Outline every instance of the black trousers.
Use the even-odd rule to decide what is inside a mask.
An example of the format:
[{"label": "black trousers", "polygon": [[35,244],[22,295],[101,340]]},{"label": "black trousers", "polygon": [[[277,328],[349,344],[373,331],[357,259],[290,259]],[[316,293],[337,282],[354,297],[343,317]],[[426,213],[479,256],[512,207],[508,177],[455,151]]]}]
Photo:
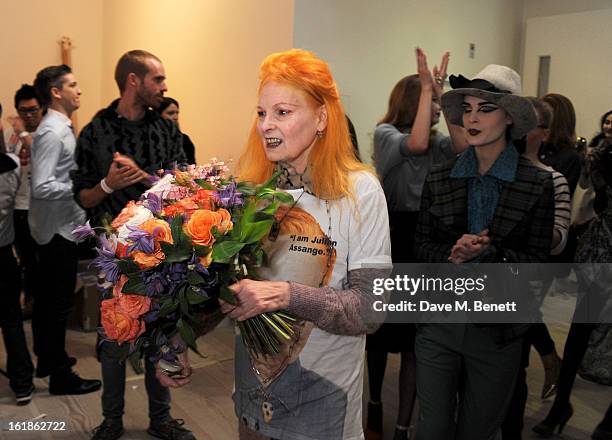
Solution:
[{"label": "black trousers", "polygon": [[13,245],[17,253],[19,260],[20,267],[23,273],[23,287],[26,297],[33,297],[36,289],[37,276],[39,275],[37,263],[37,245],[31,235],[28,223],[28,210],[19,210],[15,209],[13,215],[15,231],[15,237]]},{"label": "black trousers", "polygon": [[36,290],[33,310],[32,325],[34,344],[34,351],[38,359],[38,368],[47,369],[52,375],[63,372],[69,368],[69,360],[65,347],[67,318],[73,308],[78,259],[77,244],[56,234],[48,244],[38,246],[37,250],[40,288]]},{"label": "black trousers", "polygon": [[33,367],[27,345],[23,327],[20,299],[20,276],[16,261],[13,254],[11,245],[0,247],[0,265],[2,272],[0,279],[0,323],[7,355],[7,372],[11,389],[16,393],[28,391],[31,386],[33,378]]}]

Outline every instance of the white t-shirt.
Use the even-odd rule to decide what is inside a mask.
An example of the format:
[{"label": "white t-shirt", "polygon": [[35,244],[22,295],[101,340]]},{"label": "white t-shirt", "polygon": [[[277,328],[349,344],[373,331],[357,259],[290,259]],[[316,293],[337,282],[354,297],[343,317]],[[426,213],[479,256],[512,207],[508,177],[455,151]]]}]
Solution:
[{"label": "white t-shirt", "polygon": [[[264,247],[271,263],[260,273],[265,280],[290,280],[318,288],[322,278],[325,285],[338,289],[347,288],[348,271],[365,268],[392,268],[386,200],[379,182],[371,173],[359,172],[351,175],[355,199],[347,198],[326,203],[301,189],[287,191],[297,202],[281,222],[281,231],[275,242],[267,242]],[[332,334],[315,327],[299,355],[299,361],[302,368],[322,377],[346,393],[346,408],[337,408],[338,400],[333,400],[334,411],[345,414],[342,438],[346,440],[363,440],[362,421],[361,416],[365,335],[347,336]],[[283,438],[311,438],[306,432],[294,433],[283,431]],[[325,405],[324,398],[319,397],[316,405]],[[330,259],[329,254],[330,247],[335,251]],[[308,417],[303,410],[299,417]],[[311,396],[317,393],[304,393]]]}]

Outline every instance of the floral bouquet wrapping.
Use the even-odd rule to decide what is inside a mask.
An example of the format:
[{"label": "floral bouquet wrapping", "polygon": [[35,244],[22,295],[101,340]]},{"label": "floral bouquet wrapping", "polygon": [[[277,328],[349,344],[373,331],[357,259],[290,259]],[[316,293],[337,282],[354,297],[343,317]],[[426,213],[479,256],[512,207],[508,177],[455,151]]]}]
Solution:
[{"label": "floral bouquet wrapping", "polygon": [[[134,366],[139,369],[141,355],[145,350],[148,355],[167,364],[176,361],[176,354],[184,348],[182,342],[197,353],[195,338],[221,316],[218,299],[233,303],[234,297],[227,287],[240,279],[247,277],[257,279],[257,268],[261,266],[264,256],[260,241],[270,232],[279,204],[293,202],[291,196],[275,190],[276,176],[260,186],[226,177],[227,166],[214,160],[203,166],[190,165],[185,171],[167,171],[137,202],[131,201],[112,222],[105,224],[98,238],[98,256],[91,263],[98,270],[102,290],[100,334],[104,340],[114,341],[122,347],[121,356],[129,356]],[[276,354],[281,341],[289,339],[293,333],[294,317],[282,312],[262,314],[238,323],[245,344],[254,356]],[[88,223],[72,231],[79,240],[95,233]]]}]

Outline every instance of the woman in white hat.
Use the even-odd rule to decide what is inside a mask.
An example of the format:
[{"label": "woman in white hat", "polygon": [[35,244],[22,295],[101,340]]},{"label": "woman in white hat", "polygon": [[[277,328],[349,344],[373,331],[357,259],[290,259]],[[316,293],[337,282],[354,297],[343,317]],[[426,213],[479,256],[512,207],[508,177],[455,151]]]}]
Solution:
[{"label": "woman in white hat", "polygon": [[[462,76],[451,76],[450,83],[454,89],[442,95],[442,108],[448,123],[464,126],[470,147],[455,160],[433,169],[424,185],[415,249],[419,260],[433,263],[494,262],[544,262],[550,253],[554,214],[553,182],[549,173],[540,171],[518,153],[512,140],[523,138],[538,123],[531,103],[521,96],[520,76],[506,66],[488,65],[472,81]],[[522,336],[530,324],[432,324],[419,326],[416,341],[417,369],[417,394],[421,405],[417,438],[422,440],[475,439],[493,439],[497,437],[513,392],[521,358]]]}]

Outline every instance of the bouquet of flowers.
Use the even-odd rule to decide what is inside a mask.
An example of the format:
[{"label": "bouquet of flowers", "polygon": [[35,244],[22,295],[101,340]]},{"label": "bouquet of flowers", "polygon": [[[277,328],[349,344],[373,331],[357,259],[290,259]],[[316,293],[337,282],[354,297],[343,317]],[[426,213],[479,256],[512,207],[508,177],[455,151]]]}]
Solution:
[{"label": "bouquet of flowers", "polygon": [[[172,363],[184,347],[171,341],[180,340],[197,353],[196,336],[212,314],[220,315],[218,298],[230,303],[236,302],[228,286],[245,277],[257,279],[257,268],[261,266],[264,256],[260,241],[269,233],[274,221],[274,215],[281,203],[293,203],[291,196],[275,190],[276,175],[260,186],[230,178],[225,163],[213,160],[209,164],[168,171],[137,201],[130,201],[117,217],[100,228],[92,228],[88,222],[72,231],[78,239],[96,235],[95,229],[103,230],[98,236],[97,257],[91,263],[98,270],[102,290],[101,315],[102,326],[99,331],[103,339],[117,342],[122,348],[122,356],[129,356],[134,366],[139,369],[141,353],[145,350],[153,359]],[[283,312],[261,314],[238,324],[245,344],[254,356],[277,354],[281,340],[292,338],[294,317]]]}]

